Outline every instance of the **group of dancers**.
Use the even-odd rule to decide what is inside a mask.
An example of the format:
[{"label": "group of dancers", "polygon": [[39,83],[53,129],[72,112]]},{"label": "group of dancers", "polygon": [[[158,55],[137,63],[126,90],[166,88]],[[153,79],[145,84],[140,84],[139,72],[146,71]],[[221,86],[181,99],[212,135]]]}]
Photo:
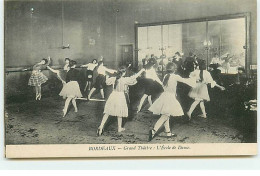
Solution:
[{"label": "group of dancers", "polygon": [[[99,60],[94,59],[91,63],[80,66],[87,68],[87,82],[84,90],[90,90],[87,98],[89,101],[95,90],[100,90],[101,97],[104,99],[104,90],[105,86],[112,86],[113,89],[106,102],[104,108],[104,114],[101,123],[97,130],[97,136],[103,135],[104,127],[109,116],[117,117],[118,123],[118,132],[121,132],[125,130],[122,125],[122,119],[128,117],[128,106],[129,104],[127,95],[129,86],[135,85],[139,80],[143,81],[144,89],[144,94],[137,108],[137,112],[140,112],[143,105],[147,97],[150,106],[149,109],[153,114],[160,115],[152,130],[149,131],[149,136],[148,141],[152,140],[162,126],[164,126],[166,135],[168,137],[174,137],[177,135],[171,132],[169,120],[173,117],[183,116],[184,114],[182,107],[176,97],[176,90],[178,82],[181,82],[191,87],[189,95],[194,100],[187,114],[190,120],[191,119],[193,111],[199,103],[204,118],[207,118],[204,101],[210,101],[207,84],[210,84],[212,88],[216,86],[222,90],[225,90],[225,88],[217,84],[212,78],[210,74],[206,69],[206,63],[203,59],[198,63],[198,67],[189,74],[191,75],[187,78],[183,78],[179,73],[178,65],[173,62],[169,62],[166,66],[166,74],[161,81],[156,72],[157,62],[155,58],[150,58],[142,69],[137,73],[130,76],[126,74],[128,66],[120,66],[118,70],[110,69],[104,66],[103,58]],[[59,70],[52,69],[49,65],[51,60],[49,56],[48,59],[42,59],[40,62],[33,66],[33,70],[28,85],[36,87],[36,100],[41,100],[41,85],[49,79],[40,71],[46,68],[56,74],[63,84],[63,87],[59,95],[66,99],[63,111],[63,118],[66,114],[71,101],[76,113],[78,110],[76,100],[82,97],[79,85],[79,72],[76,68],[76,61],[66,58],[65,61],[64,71],[66,72],[66,79],[62,78]],[[153,103],[151,97],[155,93],[159,93],[160,95]],[[93,73],[95,69],[98,75],[97,76],[93,86]],[[144,79],[136,79],[142,75],[144,75]]]}]

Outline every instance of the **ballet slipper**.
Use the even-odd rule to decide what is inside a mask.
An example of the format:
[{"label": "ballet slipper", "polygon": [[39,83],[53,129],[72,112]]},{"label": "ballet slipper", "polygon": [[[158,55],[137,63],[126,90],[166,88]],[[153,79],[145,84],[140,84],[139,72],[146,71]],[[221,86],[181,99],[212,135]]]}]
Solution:
[{"label": "ballet slipper", "polygon": [[118,132],[122,132],[125,131],[125,128],[120,128],[119,127]]},{"label": "ballet slipper", "polygon": [[64,108],[63,110],[63,116],[64,118],[67,112]]},{"label": "ballet slipper", "polygon": [[37,101],[40,95],[41,94],[39,94],[36,95],[36,99]]},{"label": "ballet slipper", "polygon": [[156,131],[153,129],[149,131],[149,135],[148,142],[149,142],[154,138]]},{"label": "ballet slipper", "polygon": [[137,113],[138,113],[142,110],[138,108]]},{"label": "ballet slipper", "polygon": [[189,120],[191,120],[191,113],[189,112],[187,112],[187,117],[188,115]]},{"label": "ballet slipper", "polygon": [[78,109],[75,109],[75,112],[78,112]]},{"label": "ballet slipper", "polygon": [[202,117],[206,119],[207,117],[207,115],[206,114],[202,114],[198,116],[201,117]]},{"label": "ballet slipper", "polygon": [[38,100],[41,100],[41,94],[39,94]]},{"label": "ballet slipper", "polygon": [[169,132],[165,132],[167,137],[169,138],[172,137],[176,137],[178,136],[170,131]]},{"label": "ballet slipper", "polygon": [[97,136],[99,136],[103,135],[103,129],[98,128],[97,132]]}]

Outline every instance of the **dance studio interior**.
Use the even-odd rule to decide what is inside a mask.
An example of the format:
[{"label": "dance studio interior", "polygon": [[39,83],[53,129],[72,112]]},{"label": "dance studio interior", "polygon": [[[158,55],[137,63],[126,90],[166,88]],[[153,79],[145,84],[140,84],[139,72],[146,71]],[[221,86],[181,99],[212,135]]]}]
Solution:
[{"label": "dance studio interior", "polygon": [[[160,143],[255,143],[257,139],[257,32],[256,24],[257,14],[255,0],[72,0],[4,0],[4,51],[5,87],[5,141],[6,145],[21,144],[127,144]],[[192,106],[198,99],[191,98],[190,94],[192,87],[181,82],[177,82],[176,91],[174,95],[174,101],[160,99],[161,93],[166,90],[163,83],[168,74],[170,65],[176,68],[173,74],[180,80],[189,80],[191,73],[201,69],[200,63],[205,63],[204,71],[210,74],[218,87],[211,84],[204,84],[210,100],[199,99],[198,104],[191,112]],[[106,84],[111,77],[117,80],[124,79],[116,76],[124,65],[124,76],[135,77],[134,83],[128,86],[122,101],[127,103],[128,118],[121,118],[121,122],[110,113],[104,127],[101,125],[108,110],[104,111],[106,103],[117,102],[122,98],[113,93],[117,90],[114,85]],[[156,130],[156,135],[149,140],[149,133],[163,113],[155,114],[149,110],[158,108],[153,106],[158,98],[174,111],[178,109],[184,112],[175,117],[169,116],[171,135],[162,127]],[[79,95],[66,99],[62,91],[67,84],[72,82],[67,82],[70,69],[76,70],[77,78],[74,82]],[[151,61],[153,70],[162,90],[156,89],[146,77],[147,67]],[[100,79],[98,71],[100,67],[104,68],[104,75]],[[68,92],[77,90],[69,86]],[[66,65],[70,67],[69,71],[65,70]],[[147,90],[154,93],[146,95]],[[170,102],[178,102],[181,106],[175,104]]]}]

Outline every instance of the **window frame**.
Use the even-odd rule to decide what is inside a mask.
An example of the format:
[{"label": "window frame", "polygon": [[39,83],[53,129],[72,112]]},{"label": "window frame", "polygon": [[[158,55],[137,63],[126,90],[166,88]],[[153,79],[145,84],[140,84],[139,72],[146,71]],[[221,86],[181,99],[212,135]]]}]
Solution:
[{"label": "window frame", "polygon": [[[229,19],[244,18],[245,20],[245,33],[246,31],[245,38],[245,68],[247,76],[249,75],[250,65],[250,64],[252,60],[251,56],[250,37],[251,29],[250,31],[251,25],[251,14],[250,12],[246,12],[244,13],[235,14],[223,15],[215,16],[199,18],[191,19],[187,19],[171,21],[158,22],[148,23],[139,23],[135,24],[134,29],[135,27],[135,50],[134,48],[135,53],[135,57],[134,64],[137,69],[138,65],[138,27],[145,27],[162,25],[179,24],[197,22],[204,22],[208,23],[210,21],[229,20]],[[207,36],[208,35],[208,31],[206,31]]]}]

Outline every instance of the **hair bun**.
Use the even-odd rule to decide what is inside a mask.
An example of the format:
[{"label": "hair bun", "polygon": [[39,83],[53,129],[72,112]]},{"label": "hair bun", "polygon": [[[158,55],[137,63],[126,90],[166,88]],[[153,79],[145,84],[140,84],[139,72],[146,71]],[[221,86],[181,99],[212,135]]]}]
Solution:
[{"label": "hair bun", "polygon": [[69,65],[71,67],[77,64],[77,62],[73,60],[70,60]]}]

